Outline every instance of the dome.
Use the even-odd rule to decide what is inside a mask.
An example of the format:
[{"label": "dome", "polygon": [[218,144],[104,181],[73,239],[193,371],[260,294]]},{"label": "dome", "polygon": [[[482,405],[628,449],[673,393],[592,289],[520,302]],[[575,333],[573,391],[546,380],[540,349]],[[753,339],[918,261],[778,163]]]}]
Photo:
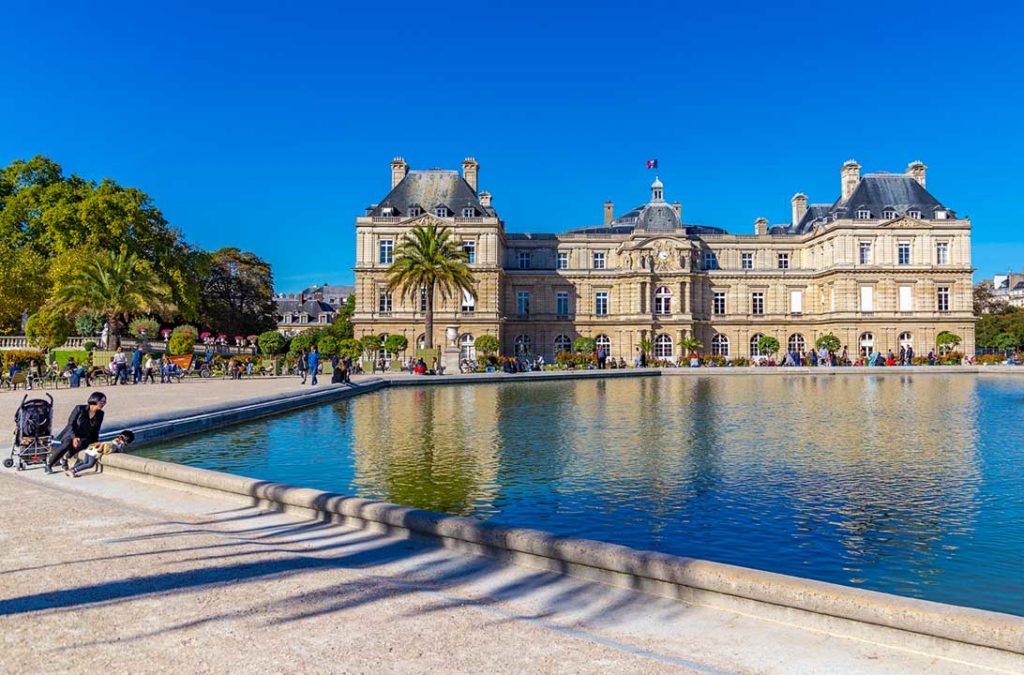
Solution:
[{"label": "dome", "polygon": [[681,226],[679,218],[672,206],[663,203],[651,203],[643,207],[637,219],[636,229],[654,232],[670,232],[679,229]]},{"label": "dome", "polygon": [[664,186],[659,177],[656,176],[655,181],[651,184],[651,188],[663,188]]}]

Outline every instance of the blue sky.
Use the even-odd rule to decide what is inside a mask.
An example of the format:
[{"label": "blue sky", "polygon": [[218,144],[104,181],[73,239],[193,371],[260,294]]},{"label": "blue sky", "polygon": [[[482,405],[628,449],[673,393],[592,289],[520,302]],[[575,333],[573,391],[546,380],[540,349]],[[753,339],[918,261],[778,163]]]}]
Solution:
[{"label": "blue sky", "polygon": [[928,186],[940,201],[973,219],[976,280],[1024,264],[1018,196],[1024,183],[1024,60],[1016,36],[1024,15],[1015,3],[763,3],[438,3],[131,3],[102,5],[56,2],[5,5],[0,37],[7,59],[0,80],[0,163],[44,153],[83,177],[115,179],[142,188],[191,241],[208,248],[232,245],[255,251],[273,264],[279,290],[296,290],[312,282],[352,282],[355,217],[389,191],[389,160],[402,154],[414,168],[456,167],[470,154],[481,163],[480,179],[510,231],[557,231],[600,222],[603,202],[611,198],[619,211],[646,201],[652,176],[643,161],[657,157],[668,200],[681,200],[685,220],[750,233],[756,216],[786,222],[792,193],[804,190],[813,202],[832,202],[839,190],[839,166],[853,157],[868,171],[900,171],[917,158],[929,165]]}]

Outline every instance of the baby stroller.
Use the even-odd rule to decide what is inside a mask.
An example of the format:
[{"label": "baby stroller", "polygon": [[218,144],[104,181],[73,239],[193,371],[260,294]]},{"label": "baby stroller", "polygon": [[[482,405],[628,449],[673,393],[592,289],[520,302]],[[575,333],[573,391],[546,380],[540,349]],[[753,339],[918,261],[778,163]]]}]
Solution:
[{"label": "baby stroller", "polygon": [[15,415],[16,428],[14,441],[10,457],[3,460],[4,467],[11,468],[17,460],[17,470],[21,471],[29,466],[45,464],[50,450],[52,430],[53,398],[46,393],[47,400],[37,398],[28,400],[28,395],[25,396]]}]

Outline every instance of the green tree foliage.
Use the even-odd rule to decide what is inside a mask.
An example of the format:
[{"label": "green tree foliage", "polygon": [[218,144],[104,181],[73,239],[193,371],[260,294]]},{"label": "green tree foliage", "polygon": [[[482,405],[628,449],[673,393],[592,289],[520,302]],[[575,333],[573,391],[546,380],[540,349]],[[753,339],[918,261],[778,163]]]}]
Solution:
[{"label": "green tree foliage", "polygon": [[703,343],[691,336],[689,336],[680,341],[680,348],[685,353],[695,353],[703,349]]},{"label": "green tree foliage", "polygon": [[331,334],[340,340],[349,339],[354,337],[354,333],[351,321],[352,316],[355,310],[355,294],[350,294],[343,305],[338,308],[334,321],[331,325]]},{"label": "green tree foliage", "polygon": [[993,284],[991,280],[983,280],[974,286],[973,291],[973,308],[975,316],[983,316],[989,314],[1005,314],[1010,312],[1014,309],[1005,297],[995,295]]},{"label": "green tree foliage", "polygon": [[73,327],[70,321],[60,312],[45,309],[29,317],[26,326],[26,334],[31,345],[45,350],[56,349],[64,344],[73,331]]},{"label": "green tree foliage", "polygon": [[354,359],[358,359],[363,352],[363,347],[361,342],[353,338],[347,338],[340,341],[339,346],[339,355],[343,357]]},{"label": "green tree foliage", "polygon": [[1004,314],[984,314],[980,315],[976,324],[976,343],[978,347],[989,349],[1002,349],[1001,342],[997,341],[998,335],[1005,334],[1012,336],[1015,349],[1024,346],[1024,310],[1011,307],[1009,311]]},{"label": "green tree foliage", "polygon": [[[146,263],[151,274],[169,289],[171,303],[187,318],[194,316],[198,305],[201,279],[206,271],[206,254],[191,246],[167,222],[148,195],[137,189],[120,185],[113,180],[89,181],[75,175],[65,176],[60,165],[45,157],[37,156],[30,160],[18,160],[0,169],[0,254],[6,267],[16,261],[34,274],[45,275],[12,292],[0,272],[0,298],[15,298],[22,306],[16,312],[37,310],[46,298],[59,289],[74,268],[88,262],[97,252],[110,251],[133,254]],[[10,326],[10,312],[0,302],[0,322]]]},{"label": "green tree foliage", "polygon": [[279,354],[285,350],[286,342],[285,337],[276,331],[266,331],[259,335],[257,341],[260,353],[269,356]]},{"label": "green tree foliage", "polygon": [[86,310],[98,311],[109,321],[112,345],[116,347],[119,342],[120,327],[129,317],[139,314],[157,314],[168,315],[174,310],[171,290],[154,275],[150,264],[131,253],[117,253],[109,252],[92,258],[74,269],[64,284],[56,288],[51,298],[50,306],[64,312],[76,313]]},{"label": "green tree foliage", "polygon": [[332,335],[327,334],[320,337],[316,344],[318,350],[323,357],[332,357],[338,355],[340,341]]},{"label": "green tree foliage", "polygon": [[317,333],[311,329],[300,333],[292,338],[288,346],[288,355],[295,356],[309,350],[312,345],[316,343]]},{"label": "green tree foliage", "polygon": [[195,336],[191,333],[173,333],[168,342],[168,352],[172,355],[185,355],[193,353],[195,344]]},{"label": "green tree foliage", "polygon": [[841,342],[839,338],[833,334],[829,333],[821,336],[815,342],[817,348],[822,349],[823,348],[830,352],[838,352],[841,347]]},{"label": "green tree foliage", "polygon": [[385,351],[391,354],[397,354],[404,351],[408,346],[408,340],[403,335],[394,334],[388,335],[383,344]]},{"label": "green tree foliage", "polygon": [[[35,313],[44,302],[49,292],[50,285],[47,273],[47,260],[31,247],[15,247],[9,244],[0,243],[0,334],[20,334],[22,329],[22,320],[23,312]],[[2,196],[0,196],[0,215],[3,208]]]},{"label": "green tree foliage", "polygon": [[183,334],[191,335],[194,339],[198,339],[199,332],[197,328],[190,324],[181,324],[172,329],[172,335]]},{"label": "green tree foliage", "polygon": [[947,331],[941,331],[936,338],[936,344],[939,350],[940,354],[945,354],[955,349],[962,341],[960,336]]},{"label": "green tree foliage", "polygon": [[574,352],[589,354],[595,351],[595,340],[592,338],[580,336],[575,339],[573,343]]},{"label": "green tree foliage", "polygon": [[1007,332],[1003,332],[996,335],[993,340],[993,347],[1003,352],[1009,352],[1014,350],[1018,347],[1019,343],[1015,336]]},{"label": "green tree foliage", "polygon": [[496,354],[500,348],[500,344],[498,339],[496,336],[487,334],[482,334],[475,339],[474,344],[476,351],[486,355]]},{"label": "green tree foliage", "polygon": [[99,312],[87,311],[76,315],[74,322],[77,336],[88,337],[92,337],[100,333],[104,322],[104,318]]},{"label": "green tree foliage", "polygon": [[771,355],[778,353],[780,348],[780,344],[778,340],[771,336],[761,336],[758,340],[757,345],[760,352],[764,354]]},{"label": "green tree foliage", "polygon": [[273,281],[270,264],[253,253],[234,248],[222,248],[209,254],[208,274],[202,288],[199,314],[204,325],[214,332],[222,332],[229,335],[249,335],[272,329],[275,325],[275,304],[273,298]]},{"label": "green tree foliage", "polygon": [[364,336],[359,340],[361,344],[363,352],[375,358],[377,352],[381,346],[381,341],[380,336],[369,334]]},{"label": "green tree foliage", "polygon": [[442,300],[458,296],[465,292],[475,298],[475,278],[467,263],[468,255],[452,237],[452,231],[436,220],[417,226],[404,235],[396,250],[396,256],[388,274],[388,291],[398,290],[403,298],[418,297],[421,288],[426,289],[425,331],[424,346],[427,350],[433,348],[433,320],[435,295],[439,294]]},{"label": "green tree foliage", "polygon": [[653,351],[653,341],[649,339],[645,338],[640,340],[639,345],[638,345],[642,353],[649,356]]}]

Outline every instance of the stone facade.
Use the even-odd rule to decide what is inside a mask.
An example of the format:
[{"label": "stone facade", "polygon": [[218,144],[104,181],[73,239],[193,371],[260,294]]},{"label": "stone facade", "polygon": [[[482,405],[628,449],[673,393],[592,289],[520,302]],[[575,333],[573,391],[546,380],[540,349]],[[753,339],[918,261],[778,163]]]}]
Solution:
[{"label": "stone facade", "polygon": [[467,357],[473,338],[485,333],[498,336],[504,353],[539,353],[548,358],[581,335],[606,343],[611,355],[631,360],[642,340],[652,341],[657,358],[679,359],[682,339],[692,336],[705,345],[703,351],[732,357],[758,357],[754,344],[760,335],[774,336],[783,347],[809,348],[820,335],[834,333],[853,355],[869,350],[898,351],[900,344],[911,344],[920,355],[934,347],[936,334],[947,330],[961,336],[966,354],[974,351],[970,222],[939,202],[925,189],[925,165],[914,161],[903,174],[860,174],[860,166],[851,160],[841,168],[840,197],[832,204],[809,204],[802,192],[792,197],[792,223],[770,226],[763,217],[754,222],[754,235],[731,234],[720,228],[683,224],[680,204],[665,202],[662,181],[655,179],[648,202],[615,218],[613,205],[606,202],[604,224],[556,234],[507,233],[486,192],[476,192],[479,164],[467,158],[462,174],[440,170],[411,171],[401,157],[392,162],[392,192],[357,218],[355,334],[405,334],[412,346],[423,338],[422,298],[390,296],[383,290],[394,248],[410,226],[440,218],[472,252],[472,267],[478,281],[476,298],[436,300],[434,343],[444,345],[446,326],[456,326]]}]

